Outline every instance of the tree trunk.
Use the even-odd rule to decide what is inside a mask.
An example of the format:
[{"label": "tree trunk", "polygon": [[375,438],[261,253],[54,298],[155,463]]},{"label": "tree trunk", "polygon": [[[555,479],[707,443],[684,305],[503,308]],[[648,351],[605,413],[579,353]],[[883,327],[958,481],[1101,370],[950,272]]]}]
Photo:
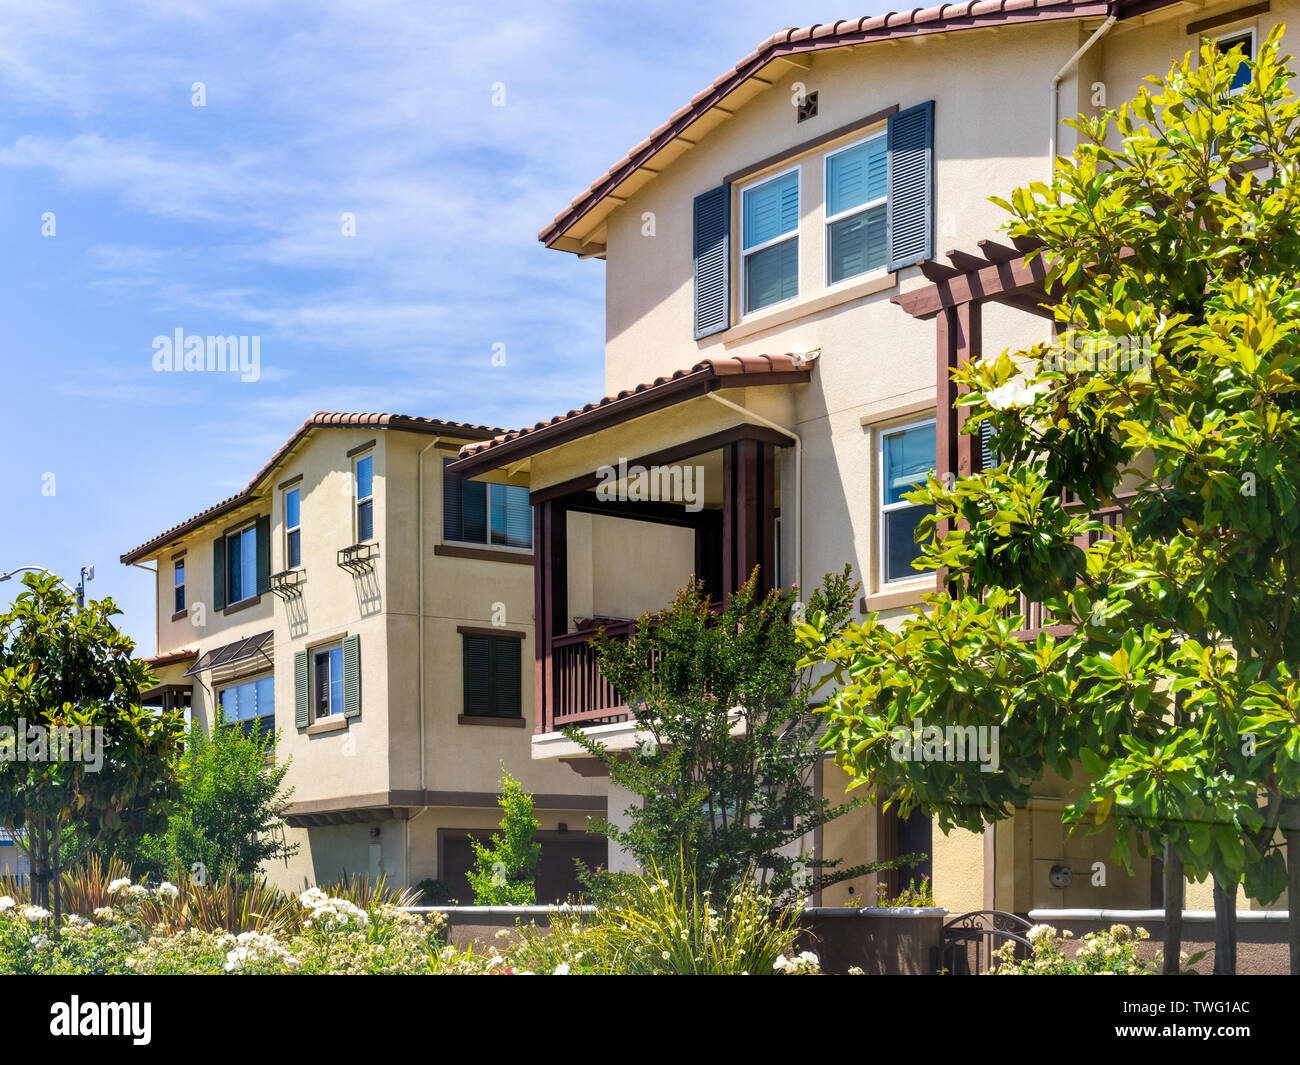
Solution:
[{"label": "tree trunk", "polygon": [[1237,941],[1236,910],[1237,880],[1223,881],[1216,876],[1214,880],[1215,928],[1215,952],[1214,975],[1236,975],[1236,945]]},{"label": "tree trunk", "polygon": [[1292,975],[1300,975],[1300,801],[1292,799],[1285,803],[1282,821],[1286,850],[1288,883],[1287,894],[1289,915],[1288,932],[1290,971]]},{"label": "tree trunk", "polygon": [[1176,853],[1172,843],[1166,841],[1163,860],[1163,889],[1165,916],[1165,925],[1163,947],[1163,972],[1168,975],[1180,973],[1181,968],[1183,914],[1185,895],[1185,884],[1183,863]]},{"label": "tree trunk", "polygon": [[61,833],[56,827],[53,837],[51,871],[52,869],[52,890],[53,936],[57,940],[61,923],[61,871],[60,855]]}]

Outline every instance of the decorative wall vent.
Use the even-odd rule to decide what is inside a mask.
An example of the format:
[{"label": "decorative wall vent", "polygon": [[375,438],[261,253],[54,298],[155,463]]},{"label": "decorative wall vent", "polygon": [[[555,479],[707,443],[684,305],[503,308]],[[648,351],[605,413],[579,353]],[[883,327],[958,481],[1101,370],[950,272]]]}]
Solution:
[{"label": "decorative wall vent", "polygon": [[797,122],[801,123],[806,120],[817,116],[818,112],[818,93],[815,91],[810,93],[806,93],[801,101],[797,104]]}]

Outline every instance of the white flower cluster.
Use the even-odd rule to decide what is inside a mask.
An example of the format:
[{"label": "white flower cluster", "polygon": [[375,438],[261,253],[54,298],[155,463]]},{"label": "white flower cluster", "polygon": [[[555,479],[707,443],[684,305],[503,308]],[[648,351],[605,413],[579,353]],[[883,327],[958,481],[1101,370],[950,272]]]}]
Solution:
[{"label": "white flower cluster", "polygon": [[107,890],[110,895],[118,893],[131,887],[133,882],[128,878],[120,878],[114,880],[109,883]]},{"label": "white flower cluster", "polygon": [[773,968],[779,973],[790,975],[811,975],[820,973],[820,965],[818,956],[814,953],[808,951],[804,951],[791,958],[786,958],[784,954],[780,955],[773,964]]},{"label": "white flower cluster", "polygon": [[0,897],[0,913],[6,912],[13,909],[16,904],[14,899],[8,896]]},{"label": "white flower cluster", "polygon": [[310,888],[299,896],[300,903],[309,912],[303,923],[307,927],[318,927],[327,929],[349,927],[364,929],[369,926],[369,918],[366,912],[347,900],[331,898],[318,888]]},{"label": "white flower cluster", "polygon": [[295,960],[274,936],[253,931],[247,931],[235,936],[225,935],[221,941],[222,945],[231,945],[231,949],[226,953],[225,972],[238,972],[249,967],[277,962],[291,963]]},{"label": "white flower cluster", "polygon": [[169,882],[163,881],[156,890],[158,896],[162,898],[173,899],[177,898],[179,894],[179,889],[174,885]]},{"label": "white flower cluster", "polygon": [[35,905],[30,905],[23,908],[21,912],[23,917],[28,921],[34,923],[51,917],[51,911]]}]

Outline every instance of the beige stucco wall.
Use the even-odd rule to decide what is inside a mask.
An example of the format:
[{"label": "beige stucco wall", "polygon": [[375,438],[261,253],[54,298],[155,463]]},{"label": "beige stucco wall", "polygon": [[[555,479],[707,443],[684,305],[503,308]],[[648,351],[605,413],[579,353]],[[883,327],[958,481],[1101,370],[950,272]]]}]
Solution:
[{"label": "beige stucco wall", "polygon": [[[202,652],[272,629],[279,758],[293,759],[286,783],[294,789],[291,802],[343,803],[348,797],[375,797],[391,791],[494,794],[504,766],[532,792],[553,795],[604,795],[604,780],[579,776],[560,763],[533,760],[533,570],[529,552],[514,552],[528,564],[438,555],[435,547],[442,543],[442,457],[455,455],[461,441],[393,431],[332,428],[311,433],[269,477],[255,500],[164,547],[158,552],[158,651],[189,648]],[[229,614],[212,610],[212,541],[222,532],[262,513],[271,516],[271,573],[286,569],[281,483],[300,474],[302,564],[306,574],[301,597],[285,601],[268,592],[253,605]],[[361,635],[361,714],[340,731],[311,735],[294,727],[293,653],[343,633]],[[371,869],[372,844],[379,843],[383,871],[404,884],[408,862],[405,821],[288,830],[301,852],[288,865],[272,864],[266,872],[288,886],[300,886],[303,879]],[[463,709],[462,627],[520,632],[523,728],[458,722]],[[380,553],[372,571],[356,577],[337,566],[336,551],[355,542],[350,450],[373,440],[374,444],[374,526]],[[487,827],[499,822],[499,811],[490,800],[481,808],[458,808],[452,822],[422,814],[417,825]],[[192,616],[172,622],[171,557],[183,549],[187,559],[187,599]],[[208,726],[216,716],[209,672],[193,688],[194,718]],[[424,480],[424,634],[420,643],[419,486]],[[272,666],[263,660],[234,667],[219,683],[269,674]],[[412,869],[432,869],[437,860],[414,835],[408,859]],[[420,662],[424,663],[424,780],[420,778]],[[182,682],[186,663],[158,671],[161,682]],[[576,831],[585,825],[585,816],[567,813]]]}]

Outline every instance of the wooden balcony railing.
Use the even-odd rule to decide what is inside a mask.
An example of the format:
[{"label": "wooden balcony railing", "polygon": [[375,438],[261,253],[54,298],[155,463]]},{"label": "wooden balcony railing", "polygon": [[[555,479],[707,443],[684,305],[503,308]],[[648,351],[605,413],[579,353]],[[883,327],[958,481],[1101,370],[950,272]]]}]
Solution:
[{"label": "wooden balcony railing", "polygon": [[[548,701],[548,720],[543,721],[539,731],[550,732],[572,725],[599,725],[626,720],[630,714],[626,700],[600,673],[594,642],[599,630],[595,628],[554,636],[551,641],[551,697]],[[603,626],[607,635],[616,639],[628,639],[635,627],[635,621]]]},{"label": "wooden balcony railing", "polygon": [[[1044,632],[1052,636],[1068,635],[1074,627],[1070,625],[1044,625],[1046,619],[1043,603],[1039,601],[1031,601],[1022,593],[1017,611],[1024,616],[1025,625],[1015,633],[1023,641],[1034,641],[1040,633]],[[1109,535],[1110,531],[1122,527],[1127,503],[1133,496],[1129,494],[1119,497],[1113,505],[1093,511],[1090,516],[1105,527],[1076,537],[1075,543],[1084,550]]]}]

